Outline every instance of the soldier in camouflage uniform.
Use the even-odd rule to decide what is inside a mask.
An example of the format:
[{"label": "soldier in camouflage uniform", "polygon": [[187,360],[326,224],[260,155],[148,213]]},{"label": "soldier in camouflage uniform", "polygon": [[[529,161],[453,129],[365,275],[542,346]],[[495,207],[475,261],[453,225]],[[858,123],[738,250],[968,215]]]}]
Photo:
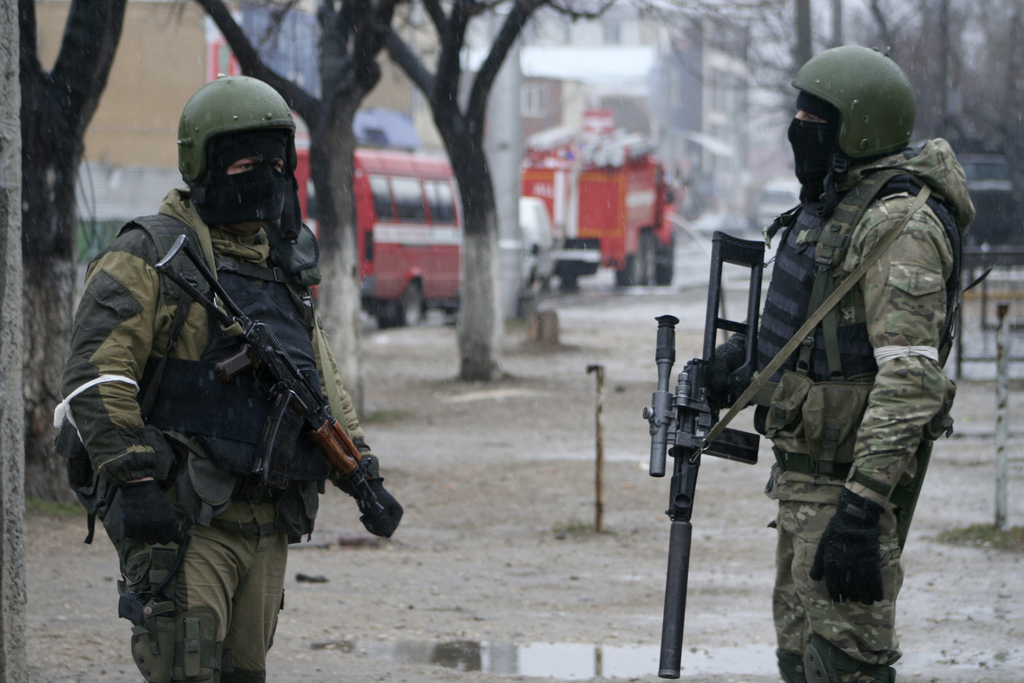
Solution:
[{"label": "soldier in camouflage uniform", "polygon": [[[221,78],[199,89],[183,110],[179,130],[179,165],[188,188],[170,191],[156,216],[138,217],[90,264],[63,379],[64,401],[58,409],[58,450],[69,457],[69,479],[91,516],[100,518],[120,557],[121,615],[132,619],[132,656],[147,681],[265,682],[267,656],[281,607],[288,544],[310,534],[326,478],[351,495],[355,481],[374,490],[382,508],[360,519],[371,533],[390,537],[399,523],[403,509],[385,489],[316,315],[310,287],[318,281],[316,239],[301,222],[296,199],[294,125],[287,103],[269,86],[251,78]],[[264,487],[252,475],[255,448],[270,409],[269,398],[250,370],[224,384],[215,379],[211,366],[240,348],[236,337],[154,268],[176,237],[185,235],[249,318],[269,326],[311,385],[319,388],[362,455],[361,467],[349,477],[339,476],[305,437],[289,451],[288,481],[285,489]],[[208,290],[194,269],[182,275]]]},{"label": "soldier in camouflage uniform", "polygon": [[[800,207],[779,217],[765,234],[780,240],[758,338],[758,368],[765,368],[827,296],[893,230],[903,231],[791,356],[756,399],[755,426],[772,440],[776,459],[765,493],[779,502],[776,582],[773,599],[780,671],[786,683],[893,683],[900,651],[895,631],[895,602],[902,583],[901,548],[933,440],[947,426],[955,385],[942,374],[959,293],[959,241],[974,215],[963,172],[947,142],[937,139],[909,148],[915,117],[914,93],[905,75],[891,59],[865,47],[840,47],[811,59],[795,76],[798,110],[789,132],[802,192]],[[744,338],[735,336],[715,356],[735,358]],[[925,187],[932,196],[917,204]]]}]

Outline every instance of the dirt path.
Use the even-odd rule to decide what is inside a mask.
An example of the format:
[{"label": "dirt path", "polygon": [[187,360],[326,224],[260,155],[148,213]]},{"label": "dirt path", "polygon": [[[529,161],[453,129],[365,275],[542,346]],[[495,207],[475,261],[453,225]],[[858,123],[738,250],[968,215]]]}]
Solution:
[{"label": "dirt path", "polygon": [[[336,491],[324,497],[312,542],[294,547],[289,559],[285,607],[270,658],[270,681],[502,681],[607,677],[653,681],[658,664],[650,659],[659,641],[667,535],[667,481],[649,478],[644,468],[650,442],[640,412],[654,390],[654,316],[668,312],[683,318],[677,344],[681,361],[697,354],[703,317],[703,292],[581,298],[558,305],[563,347],[548,352],[523,345],[521,330],[509,334],[503,368],[510,377],[490,385],[458,383],[454,328],[439,326],[369,333],[363,341],[368,439],[383,460],[388,484],[407,508],[401,528],[392,542],[340,545],[338,538],[368,540],[351,501]],[[966,436],[939,442],[909,542],[899,624],[905,656],[900,681],[958,683],[1024,681],[1024,555],[977,547],[954,547],[933,540],[942,530],[992,521],[993,490],[992,383],[963,383],[957,401],[957,425]],[[695,516],[683,677],[693,681],[777,682],[769,599],[773,574],[773,504],[761,493],[772,455],[763,445],[761,464],[751,467],[708,458],[701,470]],[[84,521],[31,515],[26,526],[29,573],[29,657],[33,682],[137,681],[141,678],[127,655],[128,625],[116,619],[116,557],[101,531],[93,546],[83,545]],[[607,375],[606,533],[593,533],[594,376],[585,372],[589,363],[604,364]],[[1019,434],[1012,441],[1010,524],[1024,525],[1024,465]],[[1015,397],[1012,425],[1024,424],[1023,401]],[[298,573],[328,579],[319,583],[297,582]]]}]

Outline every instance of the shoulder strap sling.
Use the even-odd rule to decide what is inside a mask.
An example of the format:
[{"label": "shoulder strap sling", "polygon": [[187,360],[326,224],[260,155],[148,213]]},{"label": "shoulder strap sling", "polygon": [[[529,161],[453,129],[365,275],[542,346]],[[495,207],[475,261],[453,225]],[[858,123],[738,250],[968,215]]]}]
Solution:
[{"label": "shoulder strap sling", "polygon": [[867,271],[899,236],[911,219],[924,205],[931,193],[930,187],[925,185],[902,219],[886,236],[882,238],[860,264],[830,295],[814,312],[733,404],[725,416],[717,422],[709,432],[703,443],[704,450],[714,442],[726,427],[779,368],[825,316],[864,275]]}]

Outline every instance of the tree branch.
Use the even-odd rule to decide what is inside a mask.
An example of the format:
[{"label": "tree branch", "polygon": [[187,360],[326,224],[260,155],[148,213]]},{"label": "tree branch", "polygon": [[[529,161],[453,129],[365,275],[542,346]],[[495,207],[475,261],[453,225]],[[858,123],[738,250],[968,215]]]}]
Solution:
[{"label": "tree branch", "polygon": [[469,20],[468,5],[473,0],[454,0],[451,12],[446,22],[446,31],[438,36],[442,47],[437,63],[434,90],[430,95],[433,102],[445,112],[444,116],[456,115],[459,111],[459,84],[462,71],[461,59],[466,28]]},{"label": "tree branch", "polygon": [[395,31],[391,31],[386,40],[389,56],[400,66],[426,97],[432,97],[434,89],[435,77],[429,72],[416,54]]},{"label": "tree branch", "polygon": [[581,20],[592,20],[601,17],[615,2],[615,0],[604,0],[598,10],[589,11],[580,11],[566,4],[560,4],[556,2],[552,2],[548,3],[552,8],[564,15],[569,17],[572,21]]},{"label": "tree branch", "polygon": [[362,30],[358,32],[353,50],[355,57],[356,78],[361,87],[368,91],[376,84],[380,76],[380,67],[376,60],[377,56],[386,44],[388,36],[391,32],[391,25],[396,4],[396,0],[378,0],[368,6],[363,19],[364,25]]},{"label": "tree branch", "polygon": [[318,100],[294,83],[276,73],[264,64],[253,46],[228,11],[222,0],[196,0],[213,20],[227,41],[245,74],[263,81],[275,88],[292,108],[312,127],[316,125],[322,115]]},{"label": "tree branch", "polygon": [[879,0],[871,0],[870,5],[870,11],[878,27],[883,43],[883,50],[892,47],[892,39],[885,14],[879,4]]},{"label": "tree branch", "polygon": [[533,11],[541,3],[519,0],[514,2],[495,40],[487,57],[481,66],[474,80],[467,109],[467,115],[470,119],[482,121],[485,113],[487,98],[499,71],[507,56],[508,52],[520,34],[523,27]]},{"label": "tree branch", "polygon": [[80,139],[94,113],[106,83],[120,37],[127,0],[104,0],[100,2],[89,2],[85,0],[73,0],[71,6],[59,54],[51,73],[52,87],[50,91],[62,116],[73,133]]},{"label": "tree branch", "polygon": [[439,36],[444,36],[448,30],[448,22],[443,10],[437,0],[423,0],[424,6],[434,24]]},{"label": "tree branch", "polygon": [[29,77],[37,81],[42,76],[42,68],[38,58],[37,49],[37,32],[34,0],[19,0],[19,34],[20,38],[19,51],[19,61],[20,75],[23,80]]}]

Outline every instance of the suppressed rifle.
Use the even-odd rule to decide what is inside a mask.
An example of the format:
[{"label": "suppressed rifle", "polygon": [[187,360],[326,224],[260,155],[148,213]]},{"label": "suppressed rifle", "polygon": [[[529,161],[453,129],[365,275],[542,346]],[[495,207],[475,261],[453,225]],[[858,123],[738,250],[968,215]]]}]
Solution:
[{"label": "suppressed rifle", "polygon": [[[708,370],[714,358],[718,330],[746,334],[744,365],[729,374],[733,382],[749,381],[754,369],[765,243],[738,239],[720,232],[714,233],[702,357],[690,360],[679,375],[675,395],[669,392],[670,377],[675,360],[675,326],[680,320],[670,315],[658,317],[656,360],[658,368],[658,389],[653,395],[653,405],[644,409],[643,415],[649,422],[652,437],[649,475],[663,478],[666,468],[666,450],[674,459],[668,514],[671,521],[670,539],[659,670],[660,678],[679,679],[692,527],[690,522],[701,455],[707,454],[749,464],[757,463],[758,435],[726,428],[712,444],[704,439],[718,419],[718,409],[709,402]],[[722,295],[722,274],[724,262],[750,268],[746,322],[733,321],[719,317]]]},{"label": "suppressed rifle", "polygon": [[[236,325],[240,327],[242,344],[238,352],[216,364],[215,371],[219,379],[226,383],[241,372],[251,369],[261,372],[270,379],[269,393],[274,401],[258,445],[252,473],[266,486],[283,489],[288,483],[288,459],[276,457],[274,444],[295,442],[301,432],[314,443],[333,468],[350,482],[360,511],[372,516],[384,511],[366,480],[370,475],[358,449],[330,411],[329,403],[302,373],[270,329],[263,323],[249,319],[231,298],[216,278],[203,258],[196,254],[185,235],[181,235],[155,267],[205,308],[226,328]],[[172,267],[169,263],[182,251],[193,263],[227,309],[223,310]]]}]

